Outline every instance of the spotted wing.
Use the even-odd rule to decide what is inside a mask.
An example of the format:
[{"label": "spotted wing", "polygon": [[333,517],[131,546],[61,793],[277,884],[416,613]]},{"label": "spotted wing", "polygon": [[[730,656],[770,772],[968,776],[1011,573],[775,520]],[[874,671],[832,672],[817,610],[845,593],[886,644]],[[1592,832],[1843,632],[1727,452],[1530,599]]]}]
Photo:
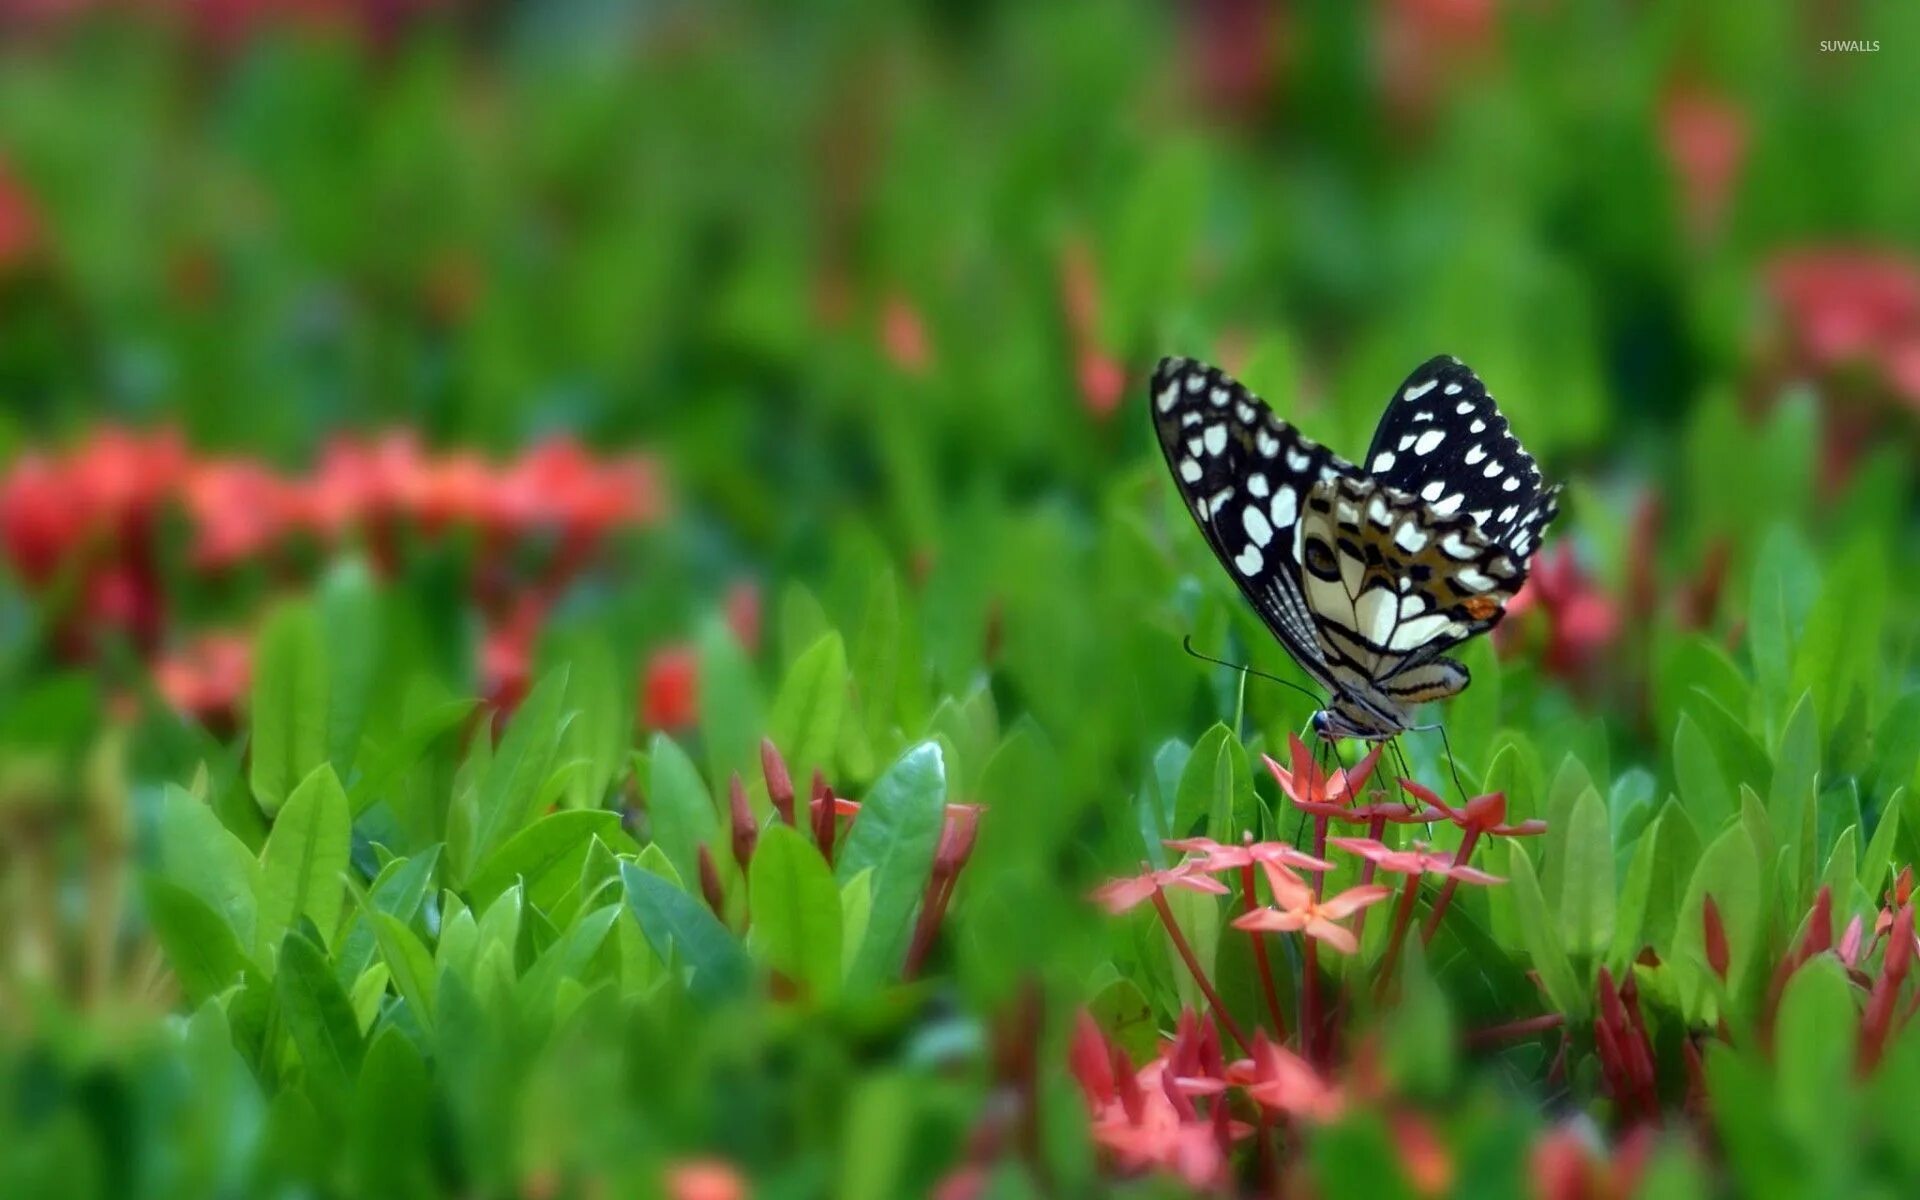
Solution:
[{"label": "spotted wing", "polygon": [[1183,500],[1221,563],[1272,632],[1302,668],[1328,688],[1333,686],[1302,588],[1296,545],[1296,526],[1308,490],[1334,478],[1362,479],[1354,466],[1304,436],[1273,413],[1265,403],[1218,369],[1180,358],[1162,359],[1152,377],[1150,402],[1155,430]]},{"label": "spotted wing", "polygon": [[1365,460],[1369,473],[1387,485],[1425,500],[1440,517],[1465,512],[1491,543],[1509,550],[1523,575],[1542,531],[1557,511],[1558,487],[1543,488],[1541,472],[1472,370],[1451,356],[1436,356],[1414,370],[1389,402]]},{"label": "spotted wing", "polygon": [[1468,683],[1465,668],[1440,656],[1448,649],[1496,624],[1524,576],[1522,565],[1507,547],[1491,543],[1467,513],[1439,513],[1433,505],[1367,477],[1336,476],[1309,490],[1299,530],[1304,593],[1322,652],[1336,681],[1351,689],[1364,684],[1409,704],[1454,694]]}]

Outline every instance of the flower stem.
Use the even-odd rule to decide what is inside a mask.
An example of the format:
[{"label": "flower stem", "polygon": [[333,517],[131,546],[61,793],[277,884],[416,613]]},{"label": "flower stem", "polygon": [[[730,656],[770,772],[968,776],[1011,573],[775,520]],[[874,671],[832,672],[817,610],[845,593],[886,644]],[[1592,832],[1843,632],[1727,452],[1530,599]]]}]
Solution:
[{"label": "flower stem", "polygon": [[1467,1032],[1464,1039],[1467,1046],[1477,1046],[1512,1039],[1524,1038],[1534,1034],[1561,1027],[1565,1024],[1565,1015],[1560,1013],[1550,1013]]},{"label": "flower stem", "polygon": [[[1370,819],[1367,836],[1369,840],[1377,842],[1381,840],[1385,831],[1386,820],[1384,816],[1376,815]],[[1353,934],[1357,943],[1362,940],[1369,910],[1363,907],[1354,915]],[[1359,886],[1366,886],[1372,884],[1376,871],[1377,865],[1372,859],[1367,859],[1362,862]]]},{"label": "flower stem", "polygon": [[1413,873],[1408,875],[1400,897],[1395,907],[1393,924],[1388,945],[1380,963],[1375,985],[1376,998],[1383,997],[1391,980],[1409,927],[1421,877],[1420,873]]},{"label": "flower stem", "polygon": [[[1423,946],[1430,943],[1457,887],[1458,879],[1450,876],[1446,881],[1432,909],[1422,933]],[[1467,828],[1460,847],[1453,861],[1455,868],[1467,863],[1479,835],[1479,830]]]},{"label": "flower stem", "polygon": [[[1287,1036],[1287,1027],[1278,999],[1275,981],[1264,938],[1258,930],[1248,930],[1262,983],[1265,1000],[1277,1040],[1284,1042]],[[1243,901],[1246,912],[1251,913],[1257,909],[1253,864],[1249,861],[1240,868]]]},{"label": "flower stem", "polygon": [[1318,1065],[1319,997],[1319,975],[1317,963],[1317,939],[1303,935],[1304,949],[1301,1008],[1301,1038],[1302,1050],[1309,1061]]},{"label": "flower stem", "polygon": [[1176,922],[1162,890],[1156,889],[1153,894],[1153,902],[1174,946],[1222,1025],[1244,1053],[1248,1051],[1251,1044],[1232,1017],[1199,963],[1190,945]]}]

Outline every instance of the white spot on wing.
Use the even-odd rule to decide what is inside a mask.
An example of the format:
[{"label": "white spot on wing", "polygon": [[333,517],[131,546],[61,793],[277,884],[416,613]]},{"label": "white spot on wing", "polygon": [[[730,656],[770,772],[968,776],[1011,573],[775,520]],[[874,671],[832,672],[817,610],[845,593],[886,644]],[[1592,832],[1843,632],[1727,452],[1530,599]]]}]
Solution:
[{"label": "white spot on wing", "polygon": [[1435,513],[1443,516],[1452,514],[1460,508],[1464,498],[1463,494],[1455,493],[1434,504],[1432,509]]},{"label": "white spot on wing", "polygon": [[1274,532],[1265,515],[1257,506],[1247,505],[1242,510],[1243,525],[1248,535],[1257,546],[1264,548],[1271,542]]},{"label": "white spot on wing", "polygon": [[1265,430],[1256,431],[1255,440],[1256,448],[1262,456],[1270,459],[1277,454],[1280,446],[1280,442]]},{"label": "white spot on wing", "polygon": [[1209,398],[1214,407],[1225,407],[1229,401],[1229,393],[1225,388],[1215,387],[1209,392]]},{"label": "white spot on wing", "polygon": [[1500,460],[1496,459],[1489,462],[1483,473],[1485,477],[1490,478],[1496,477],[1503,471],[1504,467]]},{"label": "white spot on wing", "polygon": [[1186,389],[1189,393],[1198,394],[1205,386],[1205,379],[1200,373],[1194,373],[1187,376],[1185,383]]},{"label": "white spot on wing", "polygon": [[1472,466],[1486,458],[1487,453],[1483,446],[1476,444],[1468,450],[1463,459],[1465,465]]},{"label": "white spot on wing", "polygon": [[1384,529],[1391,523],[1391,515],[1384,499],[1377,494],[1371,498],[1368,508],[1369,519]]},{"label": "white spot on wing", "polygon": [[1445,491],[1445,481],[1436,479],[1429,482],[1422,489],[1420,494],[1422,498],[1430,502],[1437,501]]},{"label": "white spot on wing", "polygon": [[1494,580],[1476,568],[1468,567],[1455,573],[1454,577],[1461,585],[1478,592],[1485,592],[1493,589],[1495,585]]},{"label": "white spot on wing", "polygon": [[1289,449],[1286,456],[1288,466],[1295,471],[1305,471],[1311,462],[1311,456],[1305,451]]},{"label": "white spot on wing", "polygon": [[1466,415],[1474,411],[1475,406],[1472,400],[1464,400],[1459,403],[1456,408],[1457,415]]},{"label": "white spot on wing", "polygon": [[[1448,383],[1444,390],[1445,394],[1450,395],[1458,395],[1462,390],[1462,386],[1457,383]],[[1462,409],[1463,412],[1467,410]]]},{"label": "white spot on wing", "polygon": [[1437,380],[1430,380],[1423,384],[1409,387],[1403,393],[1403,399],[1409,402],[1416,401],[1431,391],[1438,384]]},{"label": "white spot on wing", "polygon": [[1511,492],[1517,490],[1520,485],[1520,480],[1518,476],[1509,476],[1502,484],[1503,490]]},{"label": "white spot on wing", "polygon": [[1414,447],[1415,453],[1423,456],[1429,453],[1445,440],[1445,431],[1436,429],[1421,434]]},{"label": "white spot on wing", "polygon": [[1259,573],[1264,565],[1264,560],[1260,549],[1250,544],[1234,559],[1234,565],[1243,575],[1251,577]]},{"label": "white spot on wing", "polygon": [[1267,478],[1264,473],[1254,473],[1248,478],[1247,483],[1249,494],[1257,498],[1265,498],[1269,493],[1269,486]]},{"label": "white spot on wing", "polygon": [[1390,451],[1382,451],[1374,460],[1370,468],[1373,472],[1378,473],[1390,470],[1396,460],[1394,452]]},{"label": "white spot on wing", "polygon": [[1282,485],[1275,494],[1270,505],[1272,524],[1276,527],[1283,528],[1293,524],[1297,520],[1298,512],[1297,505],[1298,497],[1294,487]]},{"label": "white spot on wing", "polygon": [[1202,469],[1199,463],[1191,457],[1181,459],[1179,466],[1179,472],[1182,479],[1190,485],[1198,482],[1202,475]]},{"label": "white spot on wing", "polygon": [[1167,387],[1162,390],[1156,398],[1156,405],[1162,413],[1170,412],[1176,403],[1178,390],[1177,381],[1169,383]]},{"label": "white spot on wing", "polygon": [[1428,538],[1425,532],[1412,522],[1408,521],[1401,524],[1394,534],[1394,542],[1401,548],[1409,553],[1417,553],[1427,545]]},{"label": "white spot on wing", "polygon": [[1205,446],[1208,455],[1219,455],[1224,451],[1227,439],[1227,432],[1225,426],[1221,424],[1208,426],[1204,432]]},{"label": "white spot on wing", "polygon": [[1476,418],[1469,426],[1470,432],[1477,433],[1483,432],[1486,427],[1486,422],[1482,419]]}]

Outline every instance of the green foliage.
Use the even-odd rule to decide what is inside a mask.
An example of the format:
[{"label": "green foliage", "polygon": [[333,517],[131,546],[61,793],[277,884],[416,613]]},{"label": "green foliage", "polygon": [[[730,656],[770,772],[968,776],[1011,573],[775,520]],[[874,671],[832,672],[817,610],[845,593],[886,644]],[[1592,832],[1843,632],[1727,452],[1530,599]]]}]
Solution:
[{"label": "green foliage", "polygon": [[[971,1164],[989,1195],[1161,1194],[1165,1177],[1116,1183],[1066,1064],[1081,1008],[1139,1063],[1204,999],[1149,906],[1111,919],[1085,899],[1104,878],[1176,863],[1168,838],[1309,840],[1266,770],[1314,705],[1281,685],[1186,659],[1179,643],[1304,684],[1175,502],[1141,409],[1140,381],[1162,352],[1222,360],[1317,438],[1357,457],[1393,384],[1430,352],[1473,362],[1568,499],[1526,605],[1458,653],[1474,682],[1401,743],[1410,775],[1449,799],[1496,790],[1543,838],[1481,837],[1471,861],[1506,882],[1457,889],[1430,945],[1409,939],[1395,996],[1352,987],[1385,951],[1389,905],[1374,909],[1356,957],[1319,956],[1336,1056],[1377,1051],[1364,1102],[1325,1122],[1288,1120],[1289,1194],[1414,1193],[1405,1119],[1425,1120],[1464,1194],[1520,1194],[1538,1137],[1568,1119],[1609,1145],[1638,1119],[1601,1071],[1602,978],[1631,987],[1657,1061],[1660,1125],[1643,1194],[1912,1194],[1920,1160],[1902,1119],[1920,1082],[1911,979],[1874,1064],[1860,1037],[1903,871],[1920,856],[1920,647],[1910,389],[1866,348],[1837,365],[1810,346],[1777,260],[1842,233],[1899,279],[1912,250],[1915,15],[1877,11],[1889,54],[1809,58],[1804,32],[1770,8],[1598,20],[1582,5],[1506,6],[1461,71],[1444,37],[1387,71],[1408,17],[1336,2],[1290,9],[1286,30],[1221,32],[1198,6],[967,5],[901,10],[569,5],[397,17],[373,36],[279,20],[198,46],[204,26],[82,7],[5,50],[0,74],[0,848],[0,1196],[657,1194],[670,1165],[723,1158],[765,1195],[927,1195]],[[501,534],[560,478],[481,498],[482,518],[334,520],[335,487],[459,499],[466,465],[564,434],[603,454],[644,450],[663,502],[630,524]],[[85,497],[34,505],[32,467],[111,426],[174,429],[193,455],[173,504],[137,508],[137,471],[102,458]],[[1173,891],[1168,911],[1240,1021],[1268,1017],[1235,897]],[[1718,100],[1734,152],[1725,211],[1701,223],[1686,156],[1695,88]],[[161,679],[209,633],[250,647],[231,703],[193,711]],[[217,567],[201,506],[247,526],[286,506],[295,535]],[[331,482],[293,496],[229,499],[208,466],[261,464]],[[385,474],[358,479],[326,445],[344,430],[397,431]],[[647,665],[671,651],[696,664],[684,705],[651,704]],[[1276,1002],[1296,1022],[1309,968],[1275,939]],[[861,811],[820,838],[809,805],[814,772]],[[1829,942],[1860,936],[1786,971],[1825,888]],[[788,826],[761,767],[767,737],[799,792]],[[1382,832],[1453,854],[1462,833],[1440,821]],[[977,843],[956,877],[959,814],[978,804]],[[25,556],[43,528],[66,539],[49,573]],[[1555,1016],[1554,1033],[1488,1041],[1487,1030]],[[1708,898],[1727,942],[1725,979],[1711,963]],[[406,436],[441,466],[408,475]]]}]

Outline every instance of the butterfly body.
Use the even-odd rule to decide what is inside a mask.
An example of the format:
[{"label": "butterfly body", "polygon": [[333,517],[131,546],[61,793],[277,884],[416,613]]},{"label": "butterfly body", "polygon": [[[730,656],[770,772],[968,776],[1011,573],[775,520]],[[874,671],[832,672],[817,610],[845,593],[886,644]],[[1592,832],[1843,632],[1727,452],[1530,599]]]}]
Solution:
[{"label": "butterfly body", "polygon": [[1154,373],[1150,402],[1155,428],[1182,497],[1224,567],[1292,658],[1330,694],[1313,725],[1326,738],[1388,739],[1411,727],[1415,706],[1456,694],[1470,682],[1467,669],[1444,652],[1496,625],[1523,582],[1541,531],[1556,513],[1558,488],[1543,488],[1538,470],[1475,375],[1455,359],[1440,356],[1420,366],[1397,391],[1378,427],[1364,469],[1303,436],[1245,388],[1215,368],[1184,359],[1164,359]]}]

